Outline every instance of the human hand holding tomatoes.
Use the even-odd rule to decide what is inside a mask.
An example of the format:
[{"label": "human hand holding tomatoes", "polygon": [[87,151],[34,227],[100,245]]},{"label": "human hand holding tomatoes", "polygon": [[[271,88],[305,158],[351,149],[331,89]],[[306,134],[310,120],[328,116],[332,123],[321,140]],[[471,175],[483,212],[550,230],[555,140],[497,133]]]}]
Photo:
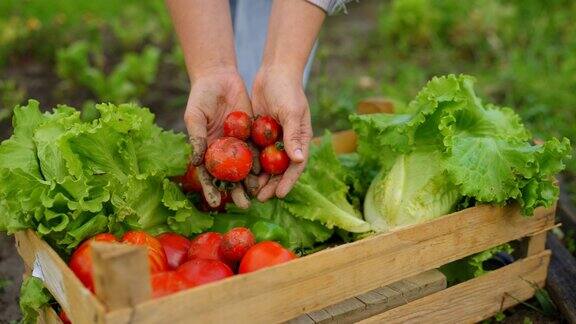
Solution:
[{"label": "human hand holding tomatoes", "polygon": [[[194,77],[184,117],[193,150],[191,164],[197,167],[197,173],[204,197],[211,207],[219,207],[221,200],[221,194],[213,183],[213,177],[206,169],[204,165],[204,158],[207,147],[223,135],[225,127],[229,132],[230,123],[225,124],[226,117],[233,112],[244,112],[248,117],[252,116],[251,104],[244,83],[235,68],[219,68],[202,73]],[[232,192],[232,198],[238,206],[249,207],[249,201],[243,189],[239,184]],[[240,114],[236,113],[232,126],[242,126],[242,122],[251,121]]]},{"label": "human hand holding tomatoes", "polygon": [[[270,116],[277,120],[283,129],[282,139],[284,144],[284,149],[290,161],[288,168],[282,174],[271,176],[266,185],[258,192],[258,199],[264,201],[275,196],[281,198],[285,197],[294,185],[305,168],[308,156],[309,145],[312,138],[311,118],[307,99],[304,93],[301,74],[279,67],[263,66],[256,77],[252,92],[252,107],[255,115]],[[253,126],[253,130],[257,127]]]}]

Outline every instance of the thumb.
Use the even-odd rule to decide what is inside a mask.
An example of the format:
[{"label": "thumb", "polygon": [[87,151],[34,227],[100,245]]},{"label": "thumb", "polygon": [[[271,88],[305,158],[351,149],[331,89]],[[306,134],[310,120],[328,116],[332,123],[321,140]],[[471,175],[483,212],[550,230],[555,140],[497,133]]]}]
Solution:
[{"label": "thumb", "polygon": [[284,134],[283,135],[284,148],[290,159],[294,162],[300,163],[304,161],[305,159],[303,148],[304,142],[304,134],[300,120],[289,119],[282,125]]},{"label": "thumb", "polygon": [[188,107],[184,116],[184,119],[189,136],[191,145],[193,149],[191,163],[196,166],[200,165],[203,161],[207,145],[207,120],[203,113],[199,110],[189,106]]}]

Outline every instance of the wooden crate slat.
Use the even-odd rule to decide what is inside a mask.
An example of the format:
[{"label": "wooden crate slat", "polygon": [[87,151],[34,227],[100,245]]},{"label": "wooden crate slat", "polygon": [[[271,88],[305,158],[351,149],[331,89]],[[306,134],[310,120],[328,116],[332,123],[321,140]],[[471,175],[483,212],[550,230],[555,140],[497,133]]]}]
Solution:
[{"label": "wooden crate slat", "polygon": [[148,253],[146,247],[123,244],[97,242],[93,242],[91,251],[92,255],[94,285],[97,296],[104,302],[108,311],[133,306],[141,302],[151,299],[152,291],[150,283],[150,275],[148,263]]},{"label": "wooden crate slat", "polygon": [[[356,322],[397,306],[404,304],[412,300],[423,297],[446,288],[446,277],[439,271],[434,269],[400,281],[379,289],[373,290],[355,297],[325,308],[319,312],[312,312],[316,315],[305,314],[297,318],[287,322],[291,324],[300,323],[306,323],[307,320],[312,320],[312,323],[320,324],[325,323],[339,323],[343,324]],[[317,317],[317,322],[311,319]],[[383,294],[377,293],[379,291],[385,292]]]},{"label": "wooden crate slat", "polygon": [[365,324],[370,323],[464,323],[475,323],[491,316],[502,310],[517,304],[519,300],[526,300],[533,296],[535,290],[531,283],[543,287],[550,258],[550,251],[543,251],[536,255],[518,261],[505,267],[447,289],[385,312],[360,322]]},{"label": "wooden crate slat", "polygon": [[33,269],[33,274],[41,277],[46,287],[59,303],[72,321],[79,323],[104,323],[105,308],[95,296],[87,289],[81,283],[70,269],[60,257],[47,243],[42,240],[31,230],[15,233],[17,249],[27,266]]},{"label": "wooden crate slat", "polygon": [[[154,323],[161,321],[180,323],[195,321],[270,323],[289,320],[303,313],[331,305],[339,301],[422,272],[500,244],[546,230],[554,224],[554,209],[539,208],[533,217],[522,217],[517,206],[498,207],[492,206],[478,206],[436,219],[424,224],[415,225],[323,251],[279,266],[236,277],[137,305],[132,312],[125,311],[107,313],[107,320],[111,323],[126,323],[130,320],[140,323]],[[245,311],[254,305],[258,305],[267,312]]]}]

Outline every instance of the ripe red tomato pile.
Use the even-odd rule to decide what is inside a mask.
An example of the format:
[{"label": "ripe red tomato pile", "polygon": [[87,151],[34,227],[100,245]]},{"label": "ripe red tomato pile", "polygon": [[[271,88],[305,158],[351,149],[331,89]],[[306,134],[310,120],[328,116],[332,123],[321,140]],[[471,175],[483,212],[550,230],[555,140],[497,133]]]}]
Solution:
[{"label": "ripe red tomato pile", "polygon": [[148,259],[151,276],[152,293],[154,298],[160,297],[183,290],[230,277],[236,273],[243,274],[289,261],[297,257],[291,251],[272,241],[267,241],[256,243],[253,233],[247,228],[240,227],[232,229],[224,234],[213,232],[202,233],[191,240],[174,233],[165,233],[155,237],[141,231],[128,231],[119,242],[112,234],[99,234],[83,242],[74,252],[69,263],[70,268],[87,288],[94,292],[94,286],[92,274],[92,261],[90,249],[92,242],[97,241],[139,245],[145,246],[148,250]]},{"label": "ripe red tomato pile", "polygon": [[[261,169],[266,173],[273,175],[279,175],[284,173],[290,164],[290,160],[282,142],[282,127],[272,116],[259,116],[253,120],[247,113],[240,111],[234,111],[227,116],[223,125],[223,137],[216,140],[207,148],[204,158],[204,164],[208,172],[216,179],[223,182],[239,182],[245,179],[250,173],[257,174]],[[188,193],[192,192],[201,193],[202,189],[196,166],[189,165],[186,174],[177,178],[181,185],[184,192]],[[226,189],[221,190],[221,205],[215,208],[211,208],[202,196],[199,205],[200,209],[206,211],[225,211],[226,203],[232,202],[230,196]],[[258,164],[261,168],[254,166]]]}]

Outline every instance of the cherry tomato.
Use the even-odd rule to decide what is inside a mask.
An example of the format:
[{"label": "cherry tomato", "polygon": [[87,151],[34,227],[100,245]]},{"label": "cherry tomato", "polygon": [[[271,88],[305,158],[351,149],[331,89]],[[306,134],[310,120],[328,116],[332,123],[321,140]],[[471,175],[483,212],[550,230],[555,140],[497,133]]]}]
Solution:
[{"label": "cherry tomato", "polygon": [[196,166],[195,166],[190,163],[188,166],[187,171],[184,175],[179,178],[183,191],[187,193],[190,192],[202,192],[202,188],[201,184],[199,180]]},{"label": "cherry tomato", "polygon": [[225,212],[226,210],[226,205],[229,203],[233,203],[232,198],[228,191],[220,191],[221,197],[221,202],[219,206],[217,207],[211,207],[208,203],[203,195],[201,195],[199,208],[201,211],[208,212]]},{"label": "cherry tomato", "polygon": [[156,237],[160,242],[166,255],[168,266],[170,269],[174,269],[185,262],[187,259],[187,255],[191,245],[190,240],[183,236],[173,233],[165,233]]},{"label": "cherry tomato", "polygon": [[160,272],[153,274],[151,279],[152,293],[152,298],[157,298],[171,294],[191,287],[193,286],[186,281],[180,274],[175,271],[167,271],[165,272]]},{"label": "cherry tomato", "polygon": [[246,228],[242,227],[238,227],[230,230],[223,236],[222,241],[220,247],[220,254],[225,260],[232,261],[240,261],[249,249],[255,244],[255,240],[254,236],[250,230]]},{"label": "cherry tomato", "polygon": [[234,137],[245,141],[250,137],[252,120],[248,114],[242,111],[234,111],[227,116],[224,121],[223,126],[223,133],[225,137]]},{"label": "cherry tomato", "polygon": [[252,154],[247,144],[239,139],[231,137],[223,137],[213,142],[208,148],[205,155],[205,165],[209,173],[217,179],[224,181],[237,182],[243,180],[248,174],[252,167]]},{"label": "cherry tomato", "polygon": [[279,139],[281,135],[282,129],[280,125],[275,119],[270,116],[260,116],[256,118],[253,124],[251,135],[252,141],[257,145],[261,147],[265,147],[273,144]]},{"label": "cherry tomato", "polygon": [[234,274],[228,265],[220,261],[203,259],[195,259],[185,263],[179,267],[176,271],[179,274],[186,280],[189,285],[197,286],[219,280],[232,276]]},{"label": "cherry tomato", "polygon": [[125,233],[122,239],[122,243],[137,245],[142,245],[147,247],[148,253],[149,268],[151,273],[163,272],[168,270],[167,258],[161,243],[154,237],[145,232],[141,231],[130,231]]},{"label": "cherry tomato", "polygon": [[60,310],[60,313],[59,311],[58,315],[63,324],[71,324],[71,322],[67,315],[64,311],[65,310]]},{"label": "cherry tomato", "polygon": [[265,148],[260,154],[260,162],[264,171],[269,174],[276,175],[284,173],[290,164],[290,160],[286,152],[283,147],[282,143],[279,142],[274,145],[270,145]]},{"label": "cherry tomato", "polygon": [[188,259],[191,260],[199,258],[200,259],[218,260],[223,261],[223,259],[220,255],[219,251],[221,243],[223,238],[222,234],[215,232],[207,232],[202,234],[201,234],[192,240],[188,254]]},{"label": "cherry tomato", "polygon": [[286,262],[298,258],[289,250],[284,248],[278,243],[271,241],[264,241],[257,244],[250,248],[242,259],[239,268],[239,273],[247,273]]},{"label": "cherry tomato", "polygon": [[92,272],[92,258],[90,246],[92,242],[96,241],[103,242],[119,242],[114,235],[107,233],[99,234],[83,242],[73,253],[69,262],[69,266],[82,283],[91,291],[94,292],[94,286]]}]

